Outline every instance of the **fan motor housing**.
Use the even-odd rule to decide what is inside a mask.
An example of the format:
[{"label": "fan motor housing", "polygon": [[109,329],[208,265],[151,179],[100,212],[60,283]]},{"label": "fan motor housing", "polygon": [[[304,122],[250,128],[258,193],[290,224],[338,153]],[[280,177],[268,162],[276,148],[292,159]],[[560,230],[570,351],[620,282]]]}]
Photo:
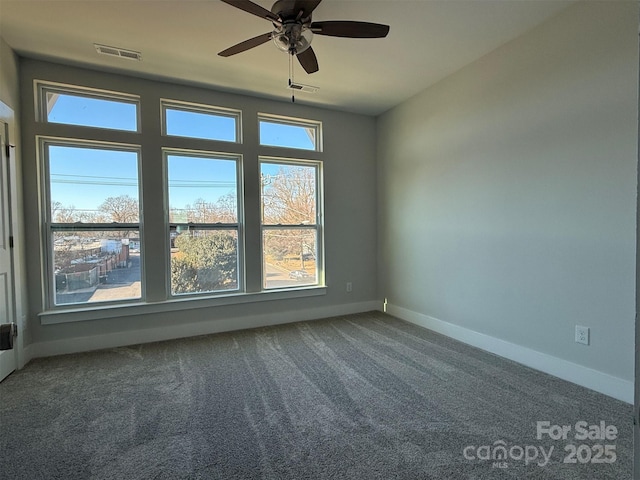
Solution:
[{"label": "fan motor housing", "polygon": [[[293,10],[295,7],[295,0],[278,0],[272,5],[271,12],[275,15],[279,17],[284,21],[297,18],[300,12]],[[307,23],[311,21],[311,12],[307,12],[306,7],[302,9],[302,14],[300,18],[305,19]]]}]

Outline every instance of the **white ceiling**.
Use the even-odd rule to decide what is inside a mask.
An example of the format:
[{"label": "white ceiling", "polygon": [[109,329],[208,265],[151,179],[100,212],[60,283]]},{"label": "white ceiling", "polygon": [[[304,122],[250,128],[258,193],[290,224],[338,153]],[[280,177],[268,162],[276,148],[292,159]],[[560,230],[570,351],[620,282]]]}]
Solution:
[{"label": "white ceiling", "polygon": [[[20,55],[82,65],[140,76],[169,79],[231,91],[287,100],[288,56],[278,50],[271,42],[229,58],[218,57],[217,52],[251,37],[271,31],[271,23],[215,0],[0,0],[0,35]],[[313,45],[321,70],[308,76],[296,62],[294,79],[298,82],[320,87],[319,93],[297,93],[297,101],[342,110],[375,115],[383,112],[542,22],[568,6],[570,2],[562,0],[324,0],[314,12],[313,20],[356,20],[388,24],[391,31],[386,39],[351,39],[314,36]],[[94,42],[142,52],[143,62],[98,55],[93,47]],[[270,10],[271,0],[254,0],[262,6]]]}]

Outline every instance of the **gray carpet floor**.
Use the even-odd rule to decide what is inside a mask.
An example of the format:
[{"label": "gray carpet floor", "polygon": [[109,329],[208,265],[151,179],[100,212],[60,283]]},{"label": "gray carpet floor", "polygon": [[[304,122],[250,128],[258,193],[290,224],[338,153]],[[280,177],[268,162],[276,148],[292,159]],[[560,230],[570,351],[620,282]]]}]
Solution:
[{"label": "gray carpet floor", "polygon": [[[632,406],[481,351],[378,312],[35,360],[0,384],[0,479],[348,479],[352,480],[395,479],[630,479],[632,475]],[[618,428],[615,440],[574,440],[576,422],[581,421],[598,426],[603,421]],[[573,426],[566,440],[536,439],[538,421]],[[571,445],[582,446],[575,463],[564,463]],[[500,445],[508,451],[503,464],[485,457],[501,452]],[[590,458],[611,459],[614,451],[616,460],[609,463],[591,463]],[[597,445],[609,444],[606,457]],[[540,448],[550,457],[545,465]]]}]

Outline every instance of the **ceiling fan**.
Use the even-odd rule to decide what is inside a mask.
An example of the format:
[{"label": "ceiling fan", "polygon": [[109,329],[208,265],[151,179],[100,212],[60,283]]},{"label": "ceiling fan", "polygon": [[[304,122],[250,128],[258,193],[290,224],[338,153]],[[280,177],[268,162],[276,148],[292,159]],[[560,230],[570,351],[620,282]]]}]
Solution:
[{"label": "ceiling fan", "polygon": [[316,7],[320,4],[321,0],[277,0],[273,5],[270,11],[249,0],[222,0],[223,2],[249,13],[265,19],[273,23],[274,30],[244,41],[222,51],[218,55],[228,57],[243,52],[272,40],[279,49],[297,57],[301,65],[308,74],[317,72],[319,68],[316,56],[310,45],[314,34],[338,37],[355,38],[381,38],[386,37],[389,31],[389,25],[355,21],[328,21],[312,22],[312,14]]}]

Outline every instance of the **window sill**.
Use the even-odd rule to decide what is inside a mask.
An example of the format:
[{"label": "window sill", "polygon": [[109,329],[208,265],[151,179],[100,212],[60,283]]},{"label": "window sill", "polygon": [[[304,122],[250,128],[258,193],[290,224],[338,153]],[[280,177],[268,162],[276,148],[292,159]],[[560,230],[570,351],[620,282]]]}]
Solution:
[{"label": "window sill", "polygon": [[245,293],[233,294],[212,298],[193,297],[185,298],[174,298],[160,302],[146,303],[134,303],[103,305],[94,305],[81,308],[48,310],[39,314],[41,325],[47,325],[105,319],[119,317],[206,308],[230,305],[299,298],[326,295],[326,286],[314,286],[287,290],[269,291],[254,293]]}]

